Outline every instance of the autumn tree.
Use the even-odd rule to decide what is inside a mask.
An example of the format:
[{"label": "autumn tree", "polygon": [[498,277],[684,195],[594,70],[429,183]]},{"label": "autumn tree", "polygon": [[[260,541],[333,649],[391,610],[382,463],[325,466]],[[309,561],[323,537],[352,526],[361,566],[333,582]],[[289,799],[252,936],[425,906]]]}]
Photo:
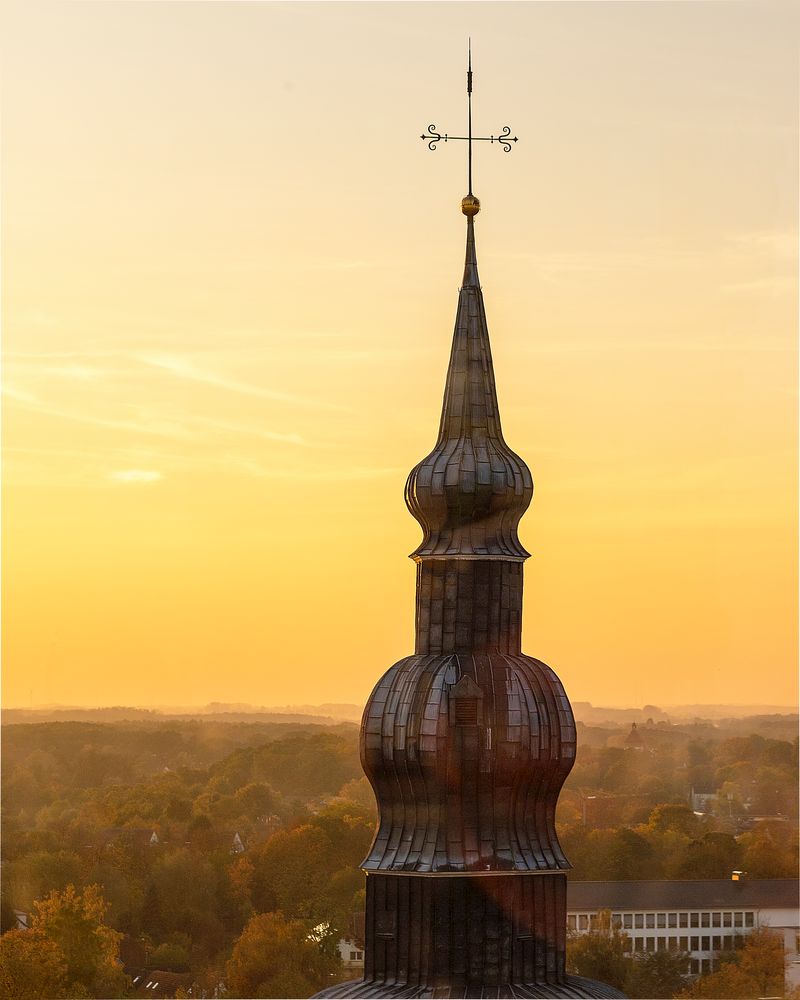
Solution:
[{"label": "autumn tree", "polygon": [[58,945],[39,932],[31,930],[12,930],[0,937],[0,1000],[58,1000],[67,996],[67,967],[63,952]]},{"label": "autumn tree", "polygon": [[651,830],[661,832],[674,831],[689,837],[696,837],[700,831],[700,821],[689,806],[684,803],[662,803],[655,807],[650,814],[648,825]]},{"label": "autumn tree", "polygon": [[234,898],[246,909],[252,909],[252,891],[255,868],[249,857],[243,855],[237,857],[227,868],[231,892]]},{"label": "autumn tree", "polygon": [[689,988],[679,995],[684,998],[703,998],[707,1000],[745,1000],[762,997],[783,996],[785,984],[785,960],[783,944],[780,936],[766,929],[759,929],[747,935],[741,947],[734,952],[721,954],[719,968],[715,971],[699,977]]},{"label": "autumn tree", "polygon": [[276,810],[277,797],[273,789],[266,782],[251,782],[237,790],[233,796],[236,807],[236,816],[244,815],[251,818],[270,814]]},{"label": "autumn tree", "polygon": [[344,784],[338,793],[338,797],[355,803],[363,807],[374,820],[377,811],[375,794],[367,778],[364,776],[352,780]]},{"label": "autumn tree", "polygon": [[358,867],[367,852],[374,830],[374,823],[369,810],[351,801],[340,799],[333,802],[303,825],[292,830],[280,831],[250,855],[254,868],[250,891],[253,907],[258,911],[280,910],[290,917],[335,923],[347,923],[354,906],[354,897],[363,888],[363,876]]},{"label": "autumn tree", "polygon": [[70,996],[100,997],[109,998],[123,996],[128,982],[119,960],[119,944],[121,935],[106,925],[105,918],[108,907],[96,885],[89,886],[80,893],[69,884],[63,892],[53,891],[44,900],[35,902],[30,933],[55,945],[63,957],[67,986]]},{"label": "autumn tree", "polygon": [[308,997],[329,983],[341,963],[329,942],[319,940],[320,935],[311,933],[308,924],[298,920],[289,920],[279,913],[256,914],[248,923],[235,945],[226,969],[228,995],[232,997],[261,998],[283,998]]},{"label": "autumn tree", "polygon": [[325,886],[327,873],[332,867],[332,845],[326,833],[315,826],[305,825],[294,830],[277,832],[261,849],[253,853],[254,870],[251,893],[255,909],[261,911],[278,909],[292,916],[307,918],[315,916],[317,903]]},{"label": "autumn tree", "polygon": [[787,822],[761,822],[752,831],[744,834],[738,840],[744,852],[742,864],[751,878],[775,878],[796,877],[798,866],[798,830]]}]

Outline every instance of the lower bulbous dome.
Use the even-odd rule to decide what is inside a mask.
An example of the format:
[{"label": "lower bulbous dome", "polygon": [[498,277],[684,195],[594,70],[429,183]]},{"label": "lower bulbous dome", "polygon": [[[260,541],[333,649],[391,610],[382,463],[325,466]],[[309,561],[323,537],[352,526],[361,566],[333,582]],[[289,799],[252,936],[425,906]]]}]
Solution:
[{"label": "lower bulbous dome", "polygon": [[488,653],[413,655],[394,664],[379,682],[366,705],[361,732],[361,762],[378,799],[379,826],[364,868],[369,872],[537,872],[569,869],[555,832],[555,807],[560,790],[574,762],[576,739],[574,719],[564,689],[554,672],[545,663],[522,654]]}]

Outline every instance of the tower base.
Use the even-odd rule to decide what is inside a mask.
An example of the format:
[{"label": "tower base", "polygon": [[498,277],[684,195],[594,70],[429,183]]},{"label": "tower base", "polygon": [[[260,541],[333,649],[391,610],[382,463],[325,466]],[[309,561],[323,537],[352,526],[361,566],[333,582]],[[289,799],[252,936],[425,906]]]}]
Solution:
[{"label": "tower base", "polygon": [[600,1000],[624,998],[624,994],[605,984],[576,976],[565,976],[560,984],[505,984],[494,986],[458,986],[454,985],[414,987],[407,984],[371,982],[356,980],[337,984],[316,994],[316,998],[382,998],[419,998],[423,1000],[452,1000],[466,998],[501,1000],[559,1000],[563,998],[596,998]]},{"label": "tower base", "polygon": [[325,998],[505,998],[619,998],[625,996],[609,985],[566,974],[566,875],[560,872],[477,875],[456,874],[444,876],[371,873],[367,874],[365,979],[334,985],[316,995]]}]

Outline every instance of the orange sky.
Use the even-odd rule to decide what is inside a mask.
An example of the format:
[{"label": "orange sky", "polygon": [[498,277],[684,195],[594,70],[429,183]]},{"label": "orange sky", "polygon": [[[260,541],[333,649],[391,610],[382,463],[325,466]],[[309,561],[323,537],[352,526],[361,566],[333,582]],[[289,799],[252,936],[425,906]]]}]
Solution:
[{"label": "orange sky", "polygon": [[6,5],[3,183],[5,380],[4,704],[169,704],[361,701],[391,662],[413,650],[414,565],[406,558],[420,535],[401,498],[406,474],[434,443],[463,255],[464,144],[428,151],[417,136],[429,122],[463,135],[465,36],[473,35],[476,130],[487,134],[509,123],[521,139],[510,156],[487,144],[476,151],[477,238],[505,435],[531,467],[537,491],[520,533],[528,550],[523,648],[556,668],[572,698],[607,704],[796,701],[797,10],[789,3],[294,4],[16,2]]}]

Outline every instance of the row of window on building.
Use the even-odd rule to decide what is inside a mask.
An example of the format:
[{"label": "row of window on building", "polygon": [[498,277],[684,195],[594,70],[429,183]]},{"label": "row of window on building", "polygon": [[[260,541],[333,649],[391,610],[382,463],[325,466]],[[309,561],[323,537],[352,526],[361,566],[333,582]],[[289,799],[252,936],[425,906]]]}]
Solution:
[{"label": "row of window on building", "polygon": [[[612,923],[627,930],[636,929],[702,928],[753,928],[755,924],[755,915],[753,911],[697,911],[687,912],[612,913]],[[597,920],[597,914],[584,913],[580,914],[570,913],[567,918],[569,930],[583,931],[593,929]]]},{"label": "row of window on building", "polygon": [[667,950],[685,952],[716,952],[734,949],[737,945],[738,935],[726,936],[682,936],[658,937],[654,936],[634,937],[630,939],[630,950],[637,952],[651,952]]},{"label": "row of window on building", "polygon": [[717,963],[711,959],[692,959],[690,962],[689,972],[693,975],[707,974],[713,971],[717,968]]}]

